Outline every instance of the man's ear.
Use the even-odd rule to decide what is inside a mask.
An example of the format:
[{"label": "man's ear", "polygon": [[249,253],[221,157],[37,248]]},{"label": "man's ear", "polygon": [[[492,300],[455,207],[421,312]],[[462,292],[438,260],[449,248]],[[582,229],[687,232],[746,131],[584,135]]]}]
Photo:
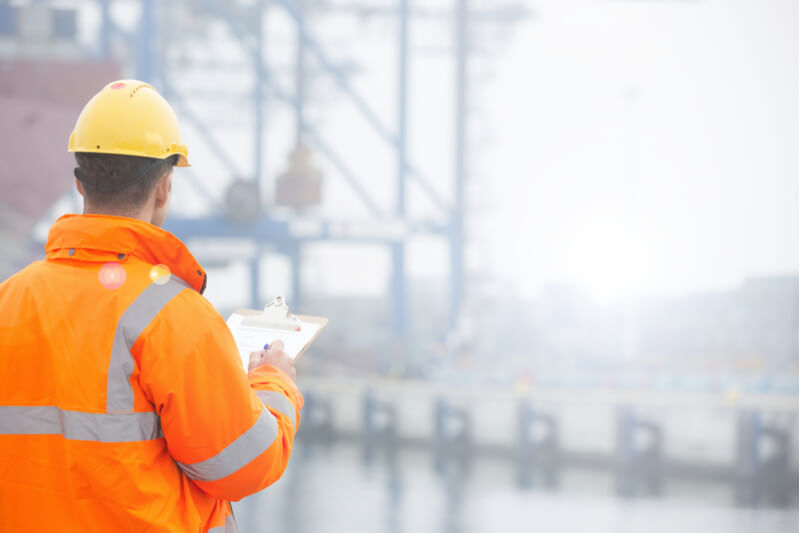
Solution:
[{"label": "man's ear", "polygon": [[159,180],[155,190],[155,208],[159,209],[164,207],[168,203],[171,191],[172,175],[172,168]]},{"label": "man's ear", "polygon": [[75,181],[76,187],[80,195],[85,198],[85,192],[82,184],[81,181],[76,178]]}]

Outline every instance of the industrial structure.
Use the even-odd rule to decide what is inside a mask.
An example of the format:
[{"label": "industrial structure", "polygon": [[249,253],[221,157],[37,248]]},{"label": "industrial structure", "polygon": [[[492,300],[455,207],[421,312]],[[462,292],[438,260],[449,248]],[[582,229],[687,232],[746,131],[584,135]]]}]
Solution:
[{"label": "industrial structure", "polygon": [[[511,4],[476,10],[465,0],[456,0],[449,5],[412,7],[407,0],[373,5],[289,0],[246,2],[215,0],[161,3],[153,1],[98,0],[93,7],[99,15],[97,46],[88,49],[79,42],[79,22],[87,10],[85,3],[1,3],[3,26],[0,36],[15,43],[5,47],[18,59],[58,50],[72,61],[121,62],[123,73],[154,84],[177,107],[184,120],[204,141],[203,149],[210,150],[221,165],[230,171],[222,197],[206,192],[206,211],[194,216],[171,217],[167,227],[182,239],[221,238],[248,239],[252,244],[249,305],[260,306],[263,274],[260,265],[264,252],[282,253],[290,260],[292,276],[291,296],[296,305],[303,303],[302,260],[305,243],[323,241],[384,245],[391,253],[391,278],[388,297],[392,304],[392,332],[399,341],[408,333],[406,242],[418,234],[440,236],[449,248],[449,322],[454,325],[464,298],[466,279],[464,252],[470,76],[467,71],[476,46],[470,40],[470,28],[476,24],[512,24],[527,12]],[[410,159],[407,139],[409,66],[414,57],[408,27],[417,16],[441,21],[442,31],[452,31],[450,52],[454,72],[452,176],[433,178]],[[381,18],[396,34],[396,112],[394,121],[386,122],[350,81],[348,73],[315,36],[310,16],[324,17],[332,13]],[[329,79],[342,105],[352,105],[374,133],[394,153],[395,169],[374,177],[395,190],[391,206],[381,205],[354,163],[343,158],[307,116],[310,95],[308,79],[313,76]],[[240,104],[251,118],[252,161],[242,160],[241,151],[217,134],[214,122],[221,117],[197,110],[196,104],[211,93],[217,101],[242,95],[242,84],[225,86],[232,67],[251,84],[248,99]],[[294,114],[295,146],[291,164],[278,180],[266,174],[264,162],[266,107],[287,106]],[[358,198],[366,215],[343,222],[317,216],[312,208],[320,202],[323,176],[309,166],[314,153],[336,171],[324,180],[346,187]],[[266,17],[279,14],[291,20],[295,30],[293,78],[291,88],[282,83],[283,77],[264,55],[271,46]],[[409,207],[409,188],[417,188],[436,209],[432,216],[414,217]],[[219,57],[191,52],[205,41],[205,50],[236,50],[242,61],[232,65]],[[197,191],[208,191],[207,185],[193,173],[193,185]],[[201,85],[181,82],[199,76],[212,82]],[[271,196],[282,210],[264,203]],[[119,11],[133,16],[123,21]],[[264,190],[275,184],[275,192]]]}]

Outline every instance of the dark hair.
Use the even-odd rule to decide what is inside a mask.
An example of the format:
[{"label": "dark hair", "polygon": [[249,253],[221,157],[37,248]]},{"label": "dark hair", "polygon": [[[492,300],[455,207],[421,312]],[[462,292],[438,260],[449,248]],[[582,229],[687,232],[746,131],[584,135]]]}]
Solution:
[{"label": "dark hair", "polygon": [[178,161],[177,155],[162,159],[124,155],[77,152],[75,158],[78,166],[75,170],[75,175],[83,185],[86,201],[96,208],[105,209],[115,212],[137,210],[144,205],[161,177],[171,169]]}]

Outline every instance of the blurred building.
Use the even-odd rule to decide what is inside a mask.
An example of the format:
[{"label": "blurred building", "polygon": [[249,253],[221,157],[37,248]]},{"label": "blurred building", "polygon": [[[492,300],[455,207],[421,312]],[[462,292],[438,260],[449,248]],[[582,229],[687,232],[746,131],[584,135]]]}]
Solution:
[{"label": "blurred building", "polygon": [[[347,325],[337,329],[340,339],[322,338],[319,358],[326,361],[339,360],[366,373],[394,371],[412,377],[459,382],[512,383],[522,378],[544,385],[637,387],[679,390],[796,393],[798,385],[798,278],[794,276],[753,278],[733,290],[704,292],[676,297],[653,297],[641,299],[635,306],[636,330],[634,356],[624,355],[629,314],[624,306],[598,306],[586,292],[570,286],[551,286],[533,301],[505,298],[476,299],[464,313],[466,336],[455,340],[447,326],[447,308],[435,304],[445,299],[430,296],[442,288],[420,284],[411,287],[411,355],[405,360],[401,371],[391,363],[390,303],[379,299],[365,299],[349,301],[318,299],[308,303],[332,316],[348,316]],[[380,348],[347,355],[349,349],[359,346]]]},{"label": "blurred building", "polygon": [[0,246],[4,251],[0,265],[0,279],[3,279],[34,259],[42,257],[41,243],[35,243],[31,237],[34,226],[60,198],[74,188],[73,159],[67,152],[67,141],[78,114],[89,97],[109,79],[119,78],[120,67],[112,62],[90,62],[71,60],[0,58],[0,114],[3,118],[3,126],[0,130],[0,150],[3,155],[2,181],[3,195],[0,201]]}]

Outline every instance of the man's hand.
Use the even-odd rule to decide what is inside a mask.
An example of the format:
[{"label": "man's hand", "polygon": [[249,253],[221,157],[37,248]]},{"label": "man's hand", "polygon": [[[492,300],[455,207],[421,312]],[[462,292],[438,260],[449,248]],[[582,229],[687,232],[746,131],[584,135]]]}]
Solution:
[{"label": "man's hand", "polygon": [[296,372],[293,359],[288,356],[283,350],[284,344],[281,340],[277,340],[270,344],[268,350],[263,350],[255,352],[251,352],[249,357],[248,372],[264,365],[271,365],[276,367],[284,372],[294,381],[296,380]]}]

